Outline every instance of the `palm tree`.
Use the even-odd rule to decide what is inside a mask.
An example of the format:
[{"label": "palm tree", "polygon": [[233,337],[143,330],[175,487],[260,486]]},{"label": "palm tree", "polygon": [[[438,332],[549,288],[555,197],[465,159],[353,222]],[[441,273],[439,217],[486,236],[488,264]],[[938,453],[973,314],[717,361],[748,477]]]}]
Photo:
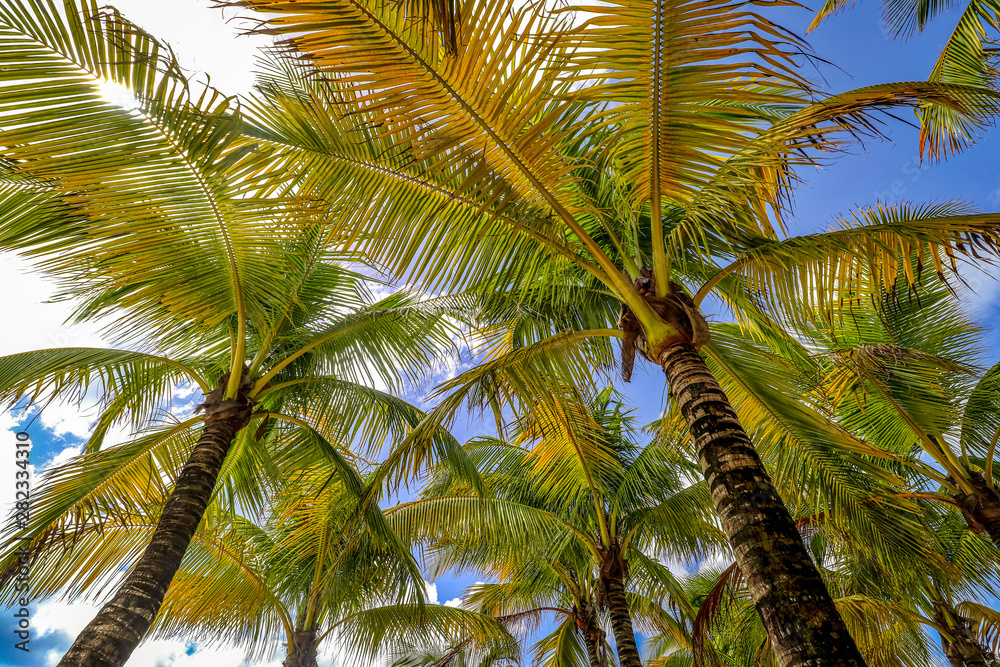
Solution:
[{"label": "palm tree", "polygon": [[813,390],[823,396],[841,424],[885,453],[890,452],[911,472],[910,494],[961,508],[972,531],[985,532],[1000,547],[1000,496],[995,489],[993,464],[1000,427],[1000,364],[984,370],[981,364],[983,345],[980,329],[971,321],[948,285],[925,285],[918,294],[911,294],[896,286],[885,290],[872,301],[840,304],[829,317],[817,318],[809,344],[816,361],[814,377],[820,380]]},{"label": "palm tree", "polygon": [[560,632],[572,634],[579,626],[590,661],[600,663],[601,633],[595,617],[599,609],[607,609],[621,666],[639,667],[639,658],[626,584],[641,590],[645,585],[661,591],[673,581],[669,571],[650,557],[661,552],[679,558],[697,558],[719,545],[722,539],[709,514],[707,488],[702,484],[681,486],[677,465],[660,446],[639,447],[635,442],[633,421],[608,388],[587,404],[577,403],[575,409],[554,412],[540,403],[531,414],[522,415],[519,437],[512,443],[485,439],[471,444],[470,459],[479,462],[483,499],[471,485],[449,473],[425,490],[424,499],[389,510],[390,520],[401,535],[428,539],[438,568],[470,568],[510,579],[495,588],[480,588],[469,597],[481,610],[500,616],[537,613],[541,598],[557,594],[561,599],[555,607],[570,610]]},{"label": "palm tree", "polygon": [[556,627],[548,636],[536,642],[533,651],[536,664],[565,665],[584,662],[591,667],[606,667],[611,664],[599,599],[599,584],[588,563],[554,562],[528,554],[519,561],[506,564],[506,580],[498,583],[475,584],[466,594],[465,601],[468,606],[488,615],[505,618],[517,617],[528,630],[534,627],[526,621],[541,622],[546,616],[555,615]]},{"label": "palm tree", "polygon": [[[464,285],[508,267],[501,281],[516,285],[572,265],[583,269],[622,303],[625,359],[634,347],[663,369],[673,397],[691,429],[716,507],[783,664],[862,664],[782,502],[727,401],[698,352],[706,333],[698,308],[708,292],[736,295],[741,278],[767,270],[803,284],[851,289],[849,265],[920,248],[937,263],[947,250],[961,253],[957,238],[996,239],[995,217],[973,216],[879,221],[800,240],[783,240],[771,225],[767,208],[780,209],[797,163],[810,162],[813,149],[834,148],[834,130],[871,130],[870,111],[896,105],[944,104],[970,123],[981,123],[992,98],[984,88],[919,84],[877,86],[829,97],[818,96],[794,69],[804,45],[746,5],[716,1],[694,4],[669,1],[595,5],[579,9],[580,26],[572,29],[537,5],[514,10],[506,3],[484,0],[464,8],[456,54],[385,5],[356,0],[330,2],[243,0],[228,3],[266,12],[266,30],[289,36],[283,46],[309,57],[337,103],[328,105],[339,123],[353,123],[386,148],[374,159],[356,152],[352,163],[288,146],[285,164],[309,161],[302,178],[320,198],[342,201],[343,193],[324,184],[324,178],[352,170],[367,203],[345,226],[350,238],[397,270],[435,286]],[[596,165],[608,174],[621,204],[607,211],[591,198],[577,170]],[[813,273],[809,262],[819,256],[839,258],[843,269],[826,276]],[[692,298],[676,283],[692,282]],[[390,184],[380,194],[371,184]],[[879,234],[885,242],[868,245]]]},{"label": "palm tree", "polygon": [[357,511],[366,482],[350,465],[331,466],[325,460],[304,468],[300,457],[283,488],[276,495],[262,526],[220,510],[206,521],[176,575],[151,634],[197,636],[199,641],[242,644],[250,656],[266,653],[275,635],[284,636],[286,648],[285,667],[316,667],[318,647],[335,636],[342,647],[350,647],[355,659],[372,660],[404,641],[416,642],[462,635],[475,650],[509,654],[517,648],[515,640],[502,625],[491,618],[461,609],[424,603],[421,580],[410,552],[379,526],[382,514],[376,511],[360,522]]},{"label": "palm tree", "polygon": [[[125,498],[143,508],[158,490],[165,503],[150,541],[117,593],[78,638],[61,664],[121,665],[146,633],[221,476],[233,501],[261,505],[256,466],[262,444],[277,427],[293,429],[302,447],[362,435],[372,444],[417,422],[421,413],[373,384],[391,388],[417,376],[451,340],[442,305],[401,294],[369,304],[359,277],[331,263],[332,217],[283,185],[267,150],[243,139],[241,114],[232,101],[207,87],[198,95],[163,46],[113,12],[89,3],[66,2],[62,12],[45,2],[0,3],[0,57],[6,83],[18,91],[0,111],[3,187],[0,199],[0,241],[37,260],[78,300],[80,318],[102,318],[118,349],[45,349],[0,360],[0,391],[7,400],[81,399],[98,389],[101,413],[84,457],[48,474],[30,525],[8,530],[11,539],[29,539],[34,552],[86,535],[93,540],[93,526],[73,529],[86,516],[100,523],[109,498]],[[165,422],[172,386],[188,383],[206,394],[198,415]],[[130,89],[137,108],[128,110],[107,102],[100,89],[106,81]],[[128,444],[102,450],[103,435],[115,423],[132,425],[136,432]],[[12,541],[5,547],[3,567],[11,566]],[[159,467],[170,482],[149,473]]]},{"label": "palm tree", "polygon": [[[503,619],[509,624],[513,621],[525,629],[525,636],[546,618],[555,618],[555,627],[550,634],[536,641],[532,649],[534,665],[588,665],[592,667],[607,667],[616,663],[607,640],[608,615],[603,607],[600,576],[587,558],[573,562],[568,554],[562,554],[560,561],[535,553],[525,553],[519,561],[509,559],[498,572],[495,564],[493,575],[502,578],[500,582],[476,584],[465,594],[465,604],[481,612]],[[663,607],[681,605],[693,616],[693,609],[687,606],[687,597],[678,594],[679,585],[669,569],[654,560],[644,559],[641,570],[634,572],[629,581],[627,599],[630,617],[644,632],[684,636],[684,628]]]},{"label": "palm tree", "polygon": [[[233,511],[218,496],[211,503],[172,582],[149,636],[185,636],[206,644],[237,644],[246,649],[250,659],[267,657],[277,637],[285,638],[285,667],[316,667],[318,646],[333,637],[353,649],[356,658],[374,658],[404,636],[415,642],[462,634],[474,648],[510,653],[517,646],[514,638],[495,620],[465,610],[423,603],[423,582],[408,550],[383,524],[382,512],[370,509],[358,516],[359,501],[364,500],[365,481],[350,463],[315,448],[292,455],[288,449],[304,449],[292,432],[291,438],[273,437],[269,453],[277,455],[271,465],[285,473],[274,482],[261,525]],[[157,524],[161,507],[153,502],[146,507],[127,503],[99,526],[101,541],[86,539],[41,553],[34,566],[46,588],[96,595],[131,565]],[[95,559],[118,567],[94,569]]]}]

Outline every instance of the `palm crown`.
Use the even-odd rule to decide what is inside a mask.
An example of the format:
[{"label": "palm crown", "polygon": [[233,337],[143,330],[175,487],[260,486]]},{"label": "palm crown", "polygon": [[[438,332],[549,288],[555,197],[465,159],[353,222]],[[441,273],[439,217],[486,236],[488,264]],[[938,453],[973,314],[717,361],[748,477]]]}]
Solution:
[{"label": "palm crown", "polygon": [[[635,426],[608,389],[588,403],[576,403],[573,410],[551,411],[541,404],[522,417],[519,438],[512,443],[489,440],[470,443],[470,458],[478,463],[484,498],[478,500],[469,484],[448,474],[426,490],[424,499],[390,511],[390,519],[402,534],[429,539],[437,567],[473,568],[511,581],[495,588],[483,587],[471,595],[476,602],[498,616],[538,612],[529,606],[547,606],[537,601],[551,595],[569,596],[560,606],[573,608],[580,621],[588,654],[595,660],[601,651],[596,612],[608,608],[621,662],[638,666],[638,656],[624,584],[660,592],[658,600],[674,581],[668,570],[649,556],[662,551],[679,560],[703,556],[721,543],[721,536],[708,515],[707,488],[701,483],[682,488],[677,467],[665,448],[656,445],[640,448],[633,440]],[[525,567],[535,576],[528,580],[520,578]]]},{"label": "palm crown", "polygon": [[[335,448],[358,438],[377,450],[388,434],[398,435],[418,421],[421,413],[387,392],[421,375],[441,349],[450,345],[453,328],[444,318],[449,302],[421,302],[403,293],[369,304],[362,277],[337,265],[330,250],[334,217],[277,182],[268,152],[244,140],[242,116],[232,101],[207,88],[196,95],[166,49],[112,12],[70,2],[62,13],[43,3],[0,5],[6,57],[18,59],[17,75],[49,85],[26,86],[16,108],[3,111],[4,178],[0,233],[4,243],[35,257],[79,301],[79,317],[102,317],[122,349],[44,350],[3,358],[1,388],[6,399],[82,398],[97,388],[101,416],[83,459],[51,472],[30,525],[10,528],[36,551],[86,535],[92,547],[103,523],[132,504],[150,509],[152,500],[167,501],[151,544],[118,594],[133,597],[109,604],[91,625],[123,623],[108,616],[129,609],[127,646],[105,641],[99,649],[83,640],[64,658],[121,662],[144,635],[220,476],[233,503],[251,508],[263,505],[258,466],[268,464],[263,445],[280,431],[291,452],[318,447],[335,457]],[[171,387],[187,382],[205,392],[200,415],[169,421]],[[98,83],[103,79],[129,86],[138,108],[127,111],[104,100]],[[112,425],[126,423],[136,430],[128,444],[102,450],[103,437]],[[54,103],[66,105],[61,122],[30,123],[33,113]]]}]

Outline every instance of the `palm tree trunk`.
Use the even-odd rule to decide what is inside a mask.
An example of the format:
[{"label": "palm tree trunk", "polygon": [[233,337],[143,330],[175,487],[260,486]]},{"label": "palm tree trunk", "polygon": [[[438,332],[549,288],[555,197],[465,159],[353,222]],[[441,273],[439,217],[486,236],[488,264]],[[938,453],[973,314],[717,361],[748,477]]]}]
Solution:
[{"label": "palm tree trunk", "polygon": [[249,407],[234,416],[214,418],[207,421],[196,446],[177,479],[174,489],[166,503],[149,545],[137,564],[115,595],[79,635],[59,663],[59,667],[121,667],[147,633],[163,601],[164,596],[206,509],[227,452],[237,432],[246,425],[249,415]]},{"label": "palm tree trunk", "polygon": [[967,494],[961,493],[952,496],[961,509],[971,529],[977,532],[983,532],[987,533],[995,545],[1000,549],[1000,494],[993,488],[987,485],[985,477],[980,473],[973,471],[968,471],[967,478],[975,489],[974,493]]},{"label": "palm tree trunk", "polygon": [[582,633],[588,657],[589,667],[608,667],[604,658],[603,647],[606,633],[598,626],[596,610],[592,606],[588,606],[585,613],[575,612],[575,620]]},{"label": "palm tree trunk", "polygon": [[948,641],[942,634],[941,639],[943,651],[952,667],[990,667],[997,664],[996,657],[978,642],[967,619],[960,614],[949,604],[943,600],[934,601],[935,613],[935,622],[940,626],[946,628],[952,637],[952,641]]},{"label": "palm tree trunk", "polygon": [[785,506],[723,391],[694,347],[687,343],[677,343],[667,347],[659,358],[668,382],[671,396],[677,403],[695,442],[703,474],[711,490],[714,506],[770,639],[778,664],[784,667],[861,667],[865,663],[836,608]]},{"label": "palm tree trunk", "polygon": [[282,664],[282,667],[318,667],[317,656],[316,628],[310,630],[296,630],[289,647],[289,652],[285,660]]},{"label": "palm tree trunk", "polygon": [[987,662],[986,654],[981,646],[976,642],[970,638],[965,636],[958,636],[956,640],[949,645],[946,654],[950,661],[953,655],[957,657],[959,666],[963,664],[967,667],[986,667],[996,663]]},{"label": "palm tree trunk", "polygon": [[623,580],[620,576],[602,577],[605,599],[609,613],[616,644],[620,667],[641,667],[641,662],[636,641],[630,613],[628,609],[627,600]]}]

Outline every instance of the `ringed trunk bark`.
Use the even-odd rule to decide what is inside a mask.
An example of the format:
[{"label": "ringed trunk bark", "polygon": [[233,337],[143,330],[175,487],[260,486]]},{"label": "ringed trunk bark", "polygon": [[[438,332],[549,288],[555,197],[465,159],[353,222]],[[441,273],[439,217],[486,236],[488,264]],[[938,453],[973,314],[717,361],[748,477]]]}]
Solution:
[{"label": "ringed trunk bark", "polygon": [[588,606],[585,612],[581,613],[574,608],[575,621],[583,636],[588,658],[589,667],[607,667],[603,649],[606,633],[598,626],[596,610],[592,606]]},{"label": "ringed trunk bark", "polygon": [[641,661],[636,641],[630,613],[628,609],[626,594],[623,581],[620,577],[604,577],[602,582],[604,590],[605,600],[609,613],[616,644],[620,667],[641,667]]},{"label": "ringed trunk bark", "polygon": [[246,423],[249,413],[249,408],[237,418],[207,420],[199,440],[179,475],[149,544],[136,566],[114,596],[82,631],[59,663],[59,667],[121,667],[146,634],[159,610],[168,587],[204,514],[225,457],[235,435]]},{"label": "ringed trunk bark", "polygon": [[958,503],[971,530],[981,533],[985,532],[999,549],[1000,547],[1000,495],[995,489],[988,486],[985,477],[980,473],[973,471],[968,471],[968,479],[976,491],[970,494],[960,493],[953,496],[954,500]]},{"label": "ringed trunk bark", "polygon": [[604,661],[602,647],[603,639],[598,636],[590,634],[584,629],[584,641],[586,648],[590,667],[607,667]]},{"label": "ringed trunk bark", "polygon": [[289,652],[285,660],[282,664],[282,667],[318,667],[317,659],[316,630],[296,630],[289,647]]},{"label": "ringed trunk bark", "polygon": [[667,347],[659,357],[668,382],[671,396],[677,403],[695,441],[703,474],[711,490],[714,505],[771,642],[778,664],[784,667],[861,667],[865,663],[808,553],[791,517],[724,393],[692,344],[676,343]]}]

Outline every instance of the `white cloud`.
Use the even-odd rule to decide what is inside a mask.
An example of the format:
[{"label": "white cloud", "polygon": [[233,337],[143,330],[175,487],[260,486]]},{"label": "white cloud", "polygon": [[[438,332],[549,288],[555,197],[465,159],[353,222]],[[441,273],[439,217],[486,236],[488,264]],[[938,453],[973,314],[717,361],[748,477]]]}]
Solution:
[{"label": "white cloud", "polygon": [[241,29],[249,27],[248,23],[241,21],[237,13],[215,9],[203,0],[171,0],[167,2],[151,2],[147,0],[115,0],[114,5],[125,17],[141,26],[172,47],[183,68],[209,74],[213,86],[226,94],[247,93],[253,84],[252,70],[258,49],[271,43],[270,37],[259,35],[240,35]]},{"label": "white cloud", "polygon": [[985,317],[991,307],[997,306],[1000,301],[1000,282],[997,278],[996,273],[997,267],[980,264],[964,264],[960,270],[960,274],[968,288],[959,290],[963,300],[972,310],[974,315],[981,319]]},{"label": "white cloud", "polygon": [[[276,643],[274,656],[263,661],[247,662],[244,650],[230,645],[203,647],[183,639],[153,639],[143,643],[133,652],[128,664],[153,667],[280,667],[284,654],[284,645]],[[32,623],[39,646],[45,646],[45,639],[62,633],[71,638],[76,637],[97,613],[101,605],[78,601],[72,603],[54,599],[40,603],[32,619]],[[56,665],[61,657],[62,648],[45,653],[45,664]]]},{"label": "white cloud", "polygon": [[282,658],[251,662],[246,660],[245,652],[240,648],[233,646],[199,647],[186,640],[172,639],[161,639],[144,642],[134,651],[129,661],[130,664],[162,667],[280,667]]},{"label": "white cloud", "polygon": [[437,587],[435,583],[428,582],[424,579],[424,586],[426,601],[431,604],[438,604],[438,596]]},{"label": "white cloud", "polygon": [[73,310],[67,302],[49,302],[55,295],[55,286],[32,269],[32,265],[25,259],[4,252],[0,257],[0,284],[6,285],[2,302],[3,312],[17,314],[0,328],[0,356],[41,349],[59,347],[108,347],[97,333],[97,325],[69,325],[64,323]]},{"label": "white cloud", "polygon": [[83,449],[83,445],[69,445],[55,455],[51,460],[47,462],[43,469],[53,468],[61,465],[67,462],[71,459],[81,454]]},{"label": "white cloud", "polygon": [[82,602],[71,603],[63,600],[51,599],[39,604],[32,619],[32,623],[37,637],[41,638],[59,631],[63,631],[74,637],[85,627],[96,614],[100,607],[99,605]]}]

